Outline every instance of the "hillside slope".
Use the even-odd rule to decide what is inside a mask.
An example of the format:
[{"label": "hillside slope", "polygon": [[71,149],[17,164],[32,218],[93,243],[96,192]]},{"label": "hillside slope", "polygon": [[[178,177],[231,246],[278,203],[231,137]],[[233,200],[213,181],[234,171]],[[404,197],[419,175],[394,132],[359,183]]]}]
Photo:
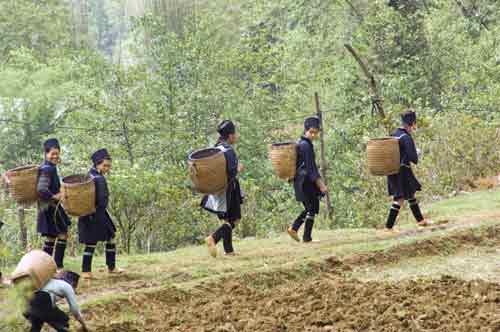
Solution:
[{"label": "hillside slope", "polygon": [[[313,246],[296,243],[285,236],[272,239],[247,239],[236,243],[240,256],[209,259],[204,247],[191,247],[171,252],[144,256],[120,257],[120,263],[128,273],[114,277],[107,276],[102,268],[96,272],[97,279],[91,283],[84,282],[79,290],[85,311],[95,331],[397,331],[405,330],[414,331],[440,330],[445,331],[500,331],[500,190],[463,195],[433,204],[428,212],[437,225],[417,230],[412,221],[403,221],[401,235],[387,237],[380,231],[369,229],[318,231],[315,236],[322,242]],[[78,269],[79,257],[69,259],[69,267]],[[104,267],[103,261],[100,257],[94,265]]]}]

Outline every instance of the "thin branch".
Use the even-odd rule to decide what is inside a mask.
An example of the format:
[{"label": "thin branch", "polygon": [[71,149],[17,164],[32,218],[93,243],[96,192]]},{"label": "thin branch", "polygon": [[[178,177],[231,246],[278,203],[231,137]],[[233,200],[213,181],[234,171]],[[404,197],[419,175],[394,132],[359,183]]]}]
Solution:
[{"label": "thin branch", "polygon": [[361,22],[365,19],[364,18],[354,5],[352,3],[350,0],[345,0],[345,1]]},{"label": "thin branch", "polygon": [[[455,0],[455,2],[460,9],[462,13],[465,18],[469,18],[472,16],[470,12],[469,14],[469,9],[459,0]],[[473,6],[472,11],[472,13],[474,16],[478,16],[479,22],[480,25],[484,27],[488,32],[490,30],[484,21],[483,17],[477,15],[477,7]]]},{"label": "thin branch", "polygon": [[362,70],[368,80],[369,93],[371,97],[374,110],[376,110],[380,117],[384,126],[389,133],[390,127],[387,120],[383,105],[383,99],[380,95],[378,89],[377,83],[374,76],[371,72],[363,59],[360,57],[352,46],[348,44],[344,44],[345,47],[354,58]]}]

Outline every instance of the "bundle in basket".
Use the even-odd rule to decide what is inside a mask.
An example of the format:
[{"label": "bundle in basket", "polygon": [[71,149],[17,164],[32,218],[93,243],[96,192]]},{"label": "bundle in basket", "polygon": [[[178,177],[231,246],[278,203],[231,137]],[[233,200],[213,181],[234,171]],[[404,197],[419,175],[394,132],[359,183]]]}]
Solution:
[{"label": "bundle in basket", "polygon": [[65,197],[63,205],[67,213],[73,216],[86,216],[94,213],[96,209],[96,200],[95,185],[93,180],[89,175],[79,174],[63,177],[62,184]]},{"label": "bundle in basket", "polygon": [[25,165],[9,170],[4,174],[7,181],[7,187],[12,198],[19,204],[28,205],[38,201],[37,182],[38,180],[39,166],[35,165]]},{"label": "bundle in basket", "polygon": [[22,278],[30,278],[35,289],[39,289],[46,285],[49,280],[55,276],[57,267],[53,258],[42,250],[32,250],[23,256],[12,274],[11,279],[14,282]]},{"label": "bundle in basket", "polygon": [[370,139],[367,145],[367,160],[369,172],[373,175],[378,176],[386,176],[399,173],[400,165],[400,158],[399,139],[392,137],[384,137],[382,138]]},{"label": "bundle in basket", "polygon": [[198,192],[206,194],[212,194],[219,193],[225,189],[227,185],[227,171],[226,160],[224,154],[220,149],[214,148],[207,148],[192,152],[188,158],[188,164],[190,177],[194,187]]},{"label": "bundle in basket", "polygon": [[297,151],[297,144],[294,142],[286,142],[282,143],[277,143],[269,145],[268,152],[269,150],[269,158],[275,171],[279,178],[287,180],[293,179],[296,173]]}]

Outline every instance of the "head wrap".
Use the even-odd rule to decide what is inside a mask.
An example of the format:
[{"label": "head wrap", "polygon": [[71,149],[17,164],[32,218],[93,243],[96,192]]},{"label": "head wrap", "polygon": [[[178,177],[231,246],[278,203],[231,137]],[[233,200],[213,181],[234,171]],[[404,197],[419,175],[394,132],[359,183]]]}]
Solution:
[{"label": "head wrap", "polygon": [[320,129],[320,122],[319,118],[315,117],[309,117],[305,119],[304,124],[304,130],[307,131],[312,128],[319,129]]},{"label": "head wrap", "polygon": [[235,133],[237,131],[233,122],[229,120],[224,120],[219,124],[217,128],[217,132],[223,137],[227,137],[230,135]]},{"label": "head wrap", "polygon": [[401,114],[401,118],[402,122],[406,125],[411,125],[417,122],[416,113],[413,111],[407,111]]},{"label": "head wrap", "polygon": [[104,149],[100,149],[93,153],[91,157],[93,163],[96,165],[103,161],[104,160],[111,160],[111,157],[107,150],[103,148]]},{"label": "head wrap", "polygon": [[59,149],[60,149],[59,141],[55,138],[51,138],[47,140],[46,140],[43,145],[44,150],[47,152],[54,148]]},{"label": "head wrap", "polygon": [[80,276],[80,275],[74,272],[70,271],[63,271],[58,278],[59,279],[64,281],[68,283],[75,289],[77,288]]}]

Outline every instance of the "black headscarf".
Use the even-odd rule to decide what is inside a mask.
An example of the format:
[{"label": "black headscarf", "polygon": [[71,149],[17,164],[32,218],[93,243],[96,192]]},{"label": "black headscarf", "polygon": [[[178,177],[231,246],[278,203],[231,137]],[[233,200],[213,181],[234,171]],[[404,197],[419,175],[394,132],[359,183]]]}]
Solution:
[{"label": "black headscarf", "polygon": [[49,152],[51,149],[55,148],[60,150],[60,146],[59,141],[55,138],[50,138],[44,142],[43,147],[45,152]]},{"label": "black headscarf", "polygon": [[315,117],[309,117],[305,119],[304,124],[304,130],[307,131],[312,128],[319,129],[320,129],[320,122],[319,118]]},{"label": "black headscarf", "polygon": [[401,114],[401,119],[404,125],[411,125],[417,122],[416,113],[413,111],[407,111]]},{"label": "black headscarf", "polygon": [[235,134],[236,130],[235,126],[233,122],[229,120],[224,120],[218,125],[217,130],[217,131],[221,137],[226,138],[230,135],[233,134]]},{"label": "black headscarf", "polygon": [[111,160],[111,157],[107,150],[103,148],[104,149],[100,149],[93,153],[91,157],[92,160],[94,165],[97,165],[104,160]]},{"label": "black headscarf", "polygon": [[70,271],[65,271],[61,273],[57,279],[63,280],[69,284],[76,290],[79,281],[80,275],[74,272]]}]

